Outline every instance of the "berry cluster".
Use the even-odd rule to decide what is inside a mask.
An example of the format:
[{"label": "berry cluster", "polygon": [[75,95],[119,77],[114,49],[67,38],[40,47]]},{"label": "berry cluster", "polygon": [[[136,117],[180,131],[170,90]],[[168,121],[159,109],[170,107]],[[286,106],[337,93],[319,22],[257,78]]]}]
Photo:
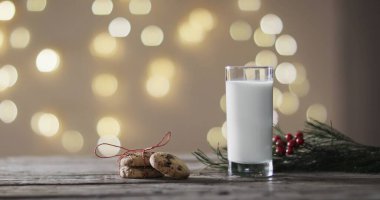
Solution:
[{"label": "berry cluster", "polygon": [[274,135],[272,139],[273,143],[275,146],[275,154],[281,156],[285,154],[287,155],[291,155],[294,153],[294,149],[304,144],[303,133],[300,131],[298,131],[294,136],[290,133],[288,133],[286,134],[284,139],[282,138],[278,135]]}]

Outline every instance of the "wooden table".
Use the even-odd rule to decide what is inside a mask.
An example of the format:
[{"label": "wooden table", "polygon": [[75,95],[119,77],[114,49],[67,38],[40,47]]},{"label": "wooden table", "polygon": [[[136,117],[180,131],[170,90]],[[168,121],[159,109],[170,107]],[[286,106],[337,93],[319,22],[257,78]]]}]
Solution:
[{"label": "wooden table", "polygon": [[276,174],[273,178],[265,179],[229,178],[222,173],[199,170],[201,165],[188,157],[189,166],[194,170],[190,178],[185,180],[155,179],[151,180],[123,179],[118,176],[116,161],[111,159],[100,159],[85,157],[16,157],[0,159],[0,198],[47,198],[68,199],[87,198],[91,199],[100,198],[118,199],[123,198],[144,199],[163,199],[167,200],[188,199],[304,199],[380,199],[380,175],[336,173],[286,173]]}]

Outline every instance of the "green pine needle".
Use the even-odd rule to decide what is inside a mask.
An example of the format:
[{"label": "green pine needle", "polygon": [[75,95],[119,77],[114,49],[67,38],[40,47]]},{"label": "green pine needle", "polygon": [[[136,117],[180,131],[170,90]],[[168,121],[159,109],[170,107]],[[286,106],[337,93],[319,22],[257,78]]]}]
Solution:
[{"label": "green pine needle", "polygon": [[[273,155],[274,167],[276,172],[303,171],[311,172],[324,171],[367,173],[380,173],[380,147],[367,146],[356,142],[332,127],[332,123],[330,125],[313,120],[305,122],[305,127],[303,131],[305,143],[296,149],[293,155],[289,156],[281,156]],[[218,148],[213,150],[216,156],[216,160],[209,157],[202,150],[197,149],[193,154],[197,159],[208,167],[226,170],[228,169],[228,161],[225,149]],[[285,132],[281,130],[279,126],[274,126],[273,129],[274,134],[284,137]]]}]

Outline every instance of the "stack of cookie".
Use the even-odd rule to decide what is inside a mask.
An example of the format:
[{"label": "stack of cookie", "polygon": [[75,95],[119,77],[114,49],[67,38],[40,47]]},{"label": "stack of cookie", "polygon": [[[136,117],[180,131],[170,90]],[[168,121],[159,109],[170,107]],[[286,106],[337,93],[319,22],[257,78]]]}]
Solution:
[{"label": "stack of cookie", "polygon": [[185,163],[177,157],[169,153],[161,152],[146,152],[144,153],[140,152],[136,152],[128,155],[120,160],[120,176],[124,178],[138,178],[142,179],[147,178],[157,178],[165,176],[177,179],[186,179],[190,175],[190,171]]}]

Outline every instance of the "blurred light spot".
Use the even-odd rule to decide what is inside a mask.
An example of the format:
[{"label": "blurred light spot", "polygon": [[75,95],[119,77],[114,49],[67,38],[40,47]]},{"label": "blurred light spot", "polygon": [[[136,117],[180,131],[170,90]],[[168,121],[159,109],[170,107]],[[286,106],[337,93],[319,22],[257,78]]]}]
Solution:
[{"label": "blurred light spot", "polygon": [[10,20],[14,17],[16,10],[14,3],[11,1],[3,1],[1,2],[0,3],[0,21],[6,21]]},{"label": "blurred light spot", "polygon": [[163,97],[167,95],[170,89],[170,83],[168,79],[162,76],[160,76],[154,75],[149,78],[146,83],[146,89],[149,95],[150,95],[157,98]]},{"label": "blurred light spot", "polygon": [[111,96],[117,91],[118,86],[118,82],[115,76],[114,76],[110,74],[100,74],[95,77],[92,82],[92,89],[95,95],[106,97]]},{"label": "blurred light spot", "polygon": [[95,0],[92,5],[92,13],[95,15],[108,15],[112,12],[113,8],[113,4],[111,0]]},{"label": "blurred light spot", "polygon": [[43,11],[46,7],[47,1],[45,0],[27,0],[27,9],[28,11],[37,12]]},{"label": "blurred light spot", "polygon": [[164,34],[161,28],[160,27],[151,25],[144,28],[141,34],[141,39],[142,43],[146,46],[158,46],[162,43],[164,38]]},{"label": "blurred light spot", "polygon": [[227,122],[225,121],[222,126],[222,134],[225,139],[227,139]]},{"label": "blurred light spot", "polygon": [[221,97],[220,102],[220,106],[223,112],[225,113],[226,111],[226,95],[225,94]]},{"label": "blurred light spot", "polygon": [[252,29],[250,25],[246,22],[242,21],[237,21],[233,23],[232,23],[230,27],[230,35],[233,40],[240,41],[244,41],[249,40],[252,34]]},{"label": "blurred light spot", "polygon": [[272,34],[267,34],[262,31],[261,28],[257,28],[254,33],[254,38],[253,36],[254,42],[255,42],[257,46],[262,47],[270,47],[274,45],[276,40],[276,36]]},{"label": "blurred light spot", "polygon": [[274,68],[277,66],[277,56],[272,51],[268,50],[261,50],[256,56],[255,61],[258,67],[259,66],[270,66]]},{"label": "blurred light spot", "polygon": [[24,48],[29,44],[30,38],[30,33],[27,29],[23,27],[19,27],[12,31],[11,35],[10,36],[10,43],[13,48]]},{"label": "blurred light spot", "polygon": [[1,68],[0,71],[0,91],[4,91],[5,90],[9,87],[10,79],[11,79],[9,73]]},{"label": "blurred light spot", "polygon": [[295,81],[292,83],[298,84],[303,83],[307,78],[306,70],[304,66],[300,63],[293,63],[294,67],[295,66],[297,74]]},{"label": "blurred light spot", "polygon": [[215,149],[220,148],[226,147],[227,146],[227,142],[224,136],[223,136],[221,127],[214,127],[210,129],[207,134],[207,140],[211,147]]},{"label": "blurred light spot", "polygon": [[250,61],[245,64],[243,65],[246,66],[256,66],[256,62],[254,61]]},{"label": "blurred light spot", "polygon": [[288,35],[282,35],[276,39],[275,47],[277,51],[280,55],[286,56],[290,56],[295,54],[297,50],[297,45],[296,41],[292,36]]},{"label": "blurred light spot", "polygon": [[281,105],[280,105],[278,109],[282,114],[287,115],[291,115],[295,113],[298,110],[299,106],[299,100],[296,95],[293,94],[289,92],[286,92],[282,94],[283,100]]},{"label": "blurred light spot", "polygon": [[59,130],[60,124],[58,119],[55,115],[50,113],[49,113],[40,112],[36,113],[32,116],[31,123],[32,130],[36,133],[47,137],[51,137],[57,134]]},{"label": "blurred light spot", "polygon": [[311,119],[316,120],[321,122],[325,122],[327,119],[327,110],[323,105],[319,104],[314,104],[308,107],[306,117],[307,115],[307,120],[310,121]]},{"label": "blurred light spot", "polygon": [[18,74],[17,70],[14,66],[10,65],[5,65],[1,68],[0,69],[0,91],[2,91],[10,87],[11,87],[17,82],[18,78]]},{"label": "blurred light spot", "polygon": [[91,47],[91,51],[94,55],[106,58],[111,57],[116,54],[118,47],[118,45],[116,39],[112,37],[107,33],[100,33],[93,39]]},{"label": "blurred light spot", "polygon": [[60,61],[60,57],[56,51],[51,49],[43,49],[37,56],[36,60],[36,64],[37,68],[40,72],[51,72],[57,69],[59,65]]},{"label": "blurred light spot", "polygon": [[165,58],[161,57],[163,58],[158,58],[152,61],[149,65],[149,75],[152,76],[156,75],[164,77],[168,79],[170,79],[174,76],[175,72],[175,66],[172,60]]},{"label": "blurred light spot", "polygon": [[0,104],[0,119],[5,123],[11,123],[16,119],[18,111],[17,108],[16,104],[13,101],[9,100],[3,100]]},{"label": "blurred light spot", "polygon": [[273,125],[277,125],[279,120],[279,116],[277,111],[275,110],[273,110]]},{"label": "blurred light spot", "polygon": [[282,93],[278,88],[274,87],[273,88],[273,106],[274,108],[278,108],[282,103],[283,99],[282,98]]},{"label": "blurred light spot", "polygon": [[179,26],[178,31],[181,42],[185,43],[186,44],[195,44],[199,43],[203,41],[205,36],[205,32],[200,27],[194,26],[191,24],[187,22],[183,23]]},{"label": "blurred light spot", "polygon": [[77,131],[69,130],[71,131],[66,131],[62,134],[62,138],[61,141],[62,145],[68,152],[73,153],[79,152],[83,147],[84,141],[83,137],[81,133]]},{"label": "blurred light spot", "polygon": [[292,83],[296,79],[296,75],[297,75],[296,69],[293,64],[286,62],[282,62],[284,63],[279,64],[276,69],[275,72],[276,79],[281,83],[284,84],[288,84]]},{"label": "blurred light spot", "polygon": [[204,31],[209,31],[213,29],[215,25],[215,21],[213,16],[209,10],[202,8],[197,8],[191,12],[189,18],[189,24],[190,22],[191,26],[196,27]]},{"label": "blurred light spot", "polygon": [[[100,146],[99,145],[98,151],[104,156],[113,156],[115,155],[119,152],[120,148],[104,145]],[[110,144],[117,146],[120,146],[121,144],[119,139],[118,138],[118,137],[111,135],[108,135],[100,137],[97,144],[107,143]]]},{"label": "blurred light spot", "polygon": [[277,15],[271,14],[267,14],[261,19],[260,24],[261,29],[264,33],[269,34],[278,34],[282,32],[283,26],[282,20]]},{"label": "blurred light spot", "polygon": [[126,19],[122,17],[118,17],[114,19],[110,22],[110,23],[108,27],[109,32],[111,36],[116,37],[125,37],[130,33],[131,27],[130,22]]},{"label": "blurred light spot", "polygon": [[0,49],[4,48],[2,47],[5,46],[4,43],[5,39],[5,35],[1,29],[0,32]]},{"label": "blurred light spot", "polygon": [[108,116],[101,118],[97,123],[97,125],[96,129],[99,136],[108,136],[106,135],[118,136],[120,133],[121,127],[119,122],[116,118]]},{"label": "blurred light spot", "polygon": [[240,10],[245,11],[256,11],[260,9],[261,5],[261,0],[238,0],[238,6]]},{"label": "blurred light spot", "polygon": [[289,88],[290,92],[291,92],[299,97],[303,97],[307,95],[310,89],[310,84],[308,80],[306,79],[302,82],[294,82],[289,85]]},{"label": "blurred light spot", "polygon": [[129,3],[129,10],[132,14],[137,15],[144,15],[149,14],[149,13],[151,10],[151,4],[150,0],[131,0]]}]

